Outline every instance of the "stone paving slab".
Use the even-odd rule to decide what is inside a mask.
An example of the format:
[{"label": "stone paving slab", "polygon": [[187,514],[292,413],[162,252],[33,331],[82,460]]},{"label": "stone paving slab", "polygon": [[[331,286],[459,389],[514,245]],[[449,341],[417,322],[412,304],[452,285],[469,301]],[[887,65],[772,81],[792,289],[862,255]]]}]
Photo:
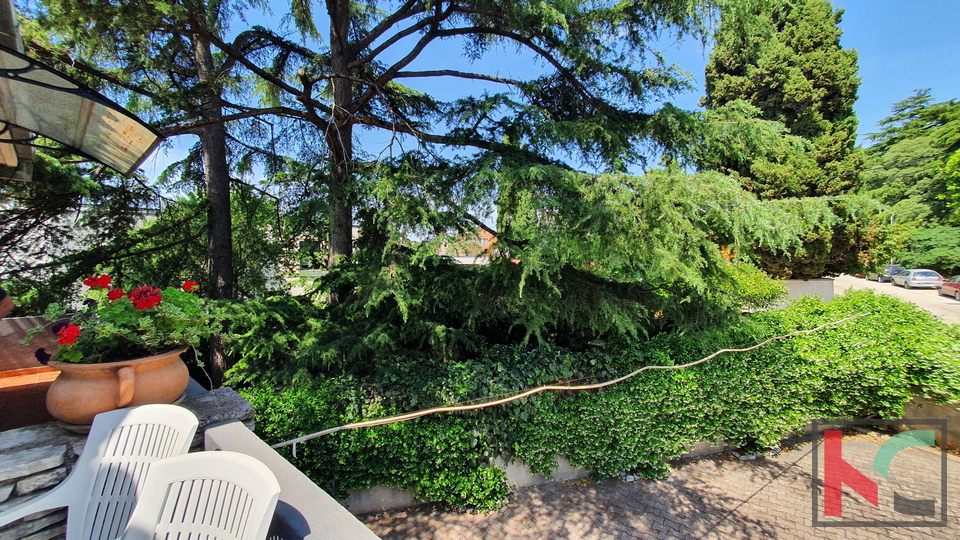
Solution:
[{"label": "stone paving slab", "polygon": [[[751,461],[739,461],[723,454],[675,464],[672,474],[665,480],[627,483],[614,478],[596,484],[586,481],[558,482],[515,490],[505,508],[487,515],[440,511],[430,506],[361,516],[362,521],[383,539],[600,539],[860,539],[900,538],[909,539],[960,539],[960,457],[948,454],[948,525],[944,527],[878,528],[812,527],[812,443],[798,444],[777,456]],[[875,435],[859,435],[844,438],[843,458],[881,486],[879,511],[845,486],[843,519],[889,519],[894,489],[903,496],[929,495],[931,486],[939,481],[941,453],[931,448],[909,448],[896,455],[890,467],[890,479],[884,478],[871,469],[872,459],[885,438]],[[822,467],[822,446],[818,448]]]}]

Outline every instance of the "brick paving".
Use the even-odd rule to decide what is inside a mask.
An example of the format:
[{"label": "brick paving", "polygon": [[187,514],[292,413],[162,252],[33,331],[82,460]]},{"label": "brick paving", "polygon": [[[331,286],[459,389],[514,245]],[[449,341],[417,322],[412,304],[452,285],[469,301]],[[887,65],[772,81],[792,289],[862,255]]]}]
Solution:
[{"label": "brick paving", "polygon": [[[384,539],[576,539],[807,539],[960,538],[960,457],[948,454],[948,518],[946,527],[850,528],[812,526],[812,444],[808,442],[791,447],[775,457],[742,462],[725,455],[678,462],[668,479],[627,483],[613,478],[596,484],[587,480],[542,485],[514,490],[506,507],[486,515],[440,511],[428,505],[405,510],[360,516],[366,525]],[[939,513],[940,452],[931,448],[909,448],[898,453],[890,467],[890,479],[886,479],[871,469],[872,459],[885,438],[872,434],[844,438],[843,458],[880,485],[880,509],[875,508],[844,485],[843,519],[915,519],[892,512],[893,491],[912,498],[936,498]],[[819,449],[822,468],[822,445]]]}]

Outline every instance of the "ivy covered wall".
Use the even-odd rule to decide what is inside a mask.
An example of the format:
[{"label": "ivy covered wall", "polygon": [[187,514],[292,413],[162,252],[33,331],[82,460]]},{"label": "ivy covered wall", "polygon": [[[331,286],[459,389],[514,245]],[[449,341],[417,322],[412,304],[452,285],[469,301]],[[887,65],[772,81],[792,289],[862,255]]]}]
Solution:
[{"label": "ivy covered wall", "polygon": [[497,455],[518,458],[537,472],[549,474],[559,454],[603,477],[630,469],[647,478],[668,475],[667,462],[701,441],[723,437],[730,445],[767,446],[815,418],[900,417],[905,402],[917,391],[939,400],[960,398],[960,367],[957,329],[940,323],[921,310],[891,297],[858,290],[829,302],[806,298],[781,311],[757,313],[716,330],[687,334],[663,334],[649,341],[609,343],[577,352],[551,345],[530,349],[496,345],[477,361],[399,360],[365,380],[354,376],[307,379],[286,387],[264,386],[245,391],[256,410],[258,435],[272,443],[353,422],[436,406],[507,394],[544,384],[607,380],[647,365],[674,365],[696,360],[723,348],[751,346],[767,338],[860,314],[864,316],[824,330],[777,342],[748,353],[725,354],[693,368],[673,371],[648,371],[623,383],[594,392],[542,394],[504,406],[462,413],[431,416],[396,424],[336,433],[298,445],[296,459],[287,447],[281,451],[321,486],[342,498],[347,490],[383,485],[413,490],[417,495],[454,506],[488,510],[498,507],[509,495],[503,471],[490,464]]}]

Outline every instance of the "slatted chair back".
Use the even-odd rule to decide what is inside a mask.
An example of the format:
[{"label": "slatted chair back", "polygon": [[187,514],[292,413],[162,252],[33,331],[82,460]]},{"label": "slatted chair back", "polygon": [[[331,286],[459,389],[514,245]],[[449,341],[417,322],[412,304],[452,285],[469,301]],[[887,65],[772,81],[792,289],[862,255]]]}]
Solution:
[{"label": "slatted chair back", "polygon": [[40,511],[63,507],[68,508],[66,540],[115,540],[121,535],[135,505],[149,466],[157,460],[187,453],[198,425],[197,417],[187,409],[172,405],[145,405],[100,414],[95,418],[82,453],[70,475],[57,487],[41,496],[0,515],[0,526]]},{"label": "slatted chair back", "polygon": [[280,490],[279,484],[271,470],[259,460],[244,454],[225,451],[212,451],[183,455],[160,461],[152,465],[146,479],[145,486],[122,540],[147,540],[172,538],[184,540],[265,540],[278,501]]}]

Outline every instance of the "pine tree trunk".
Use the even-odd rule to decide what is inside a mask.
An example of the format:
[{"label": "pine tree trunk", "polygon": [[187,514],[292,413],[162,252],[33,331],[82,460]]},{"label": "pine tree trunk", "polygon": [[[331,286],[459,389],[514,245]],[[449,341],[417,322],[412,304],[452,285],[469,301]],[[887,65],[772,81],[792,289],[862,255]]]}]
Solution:
[{"label": "pine tree trunk", "polygon": [[[333,92],[333,124],[325,132],[330,154],[330,178],[329,191],[331,210],[328,267],[333,267],[352,256],[353,203],[351,194],[353,147],[352,135],[353,129],[351,110],[353,103],[353,92],[349,69],[350,55],[349,45],[350,3],[345,0],[328,0],[327,4],[331,27],[330,51]],[[330,302],[335,304],[343,301],[350,289],[334,291]]]},{"label": "pine tree trunk", "polygon": [[[328,267],[334,267],[344,258],[349,258],[352,254],[352,233],[353,211],[351,199],[349,192],[352,179],[349,165],[353,150],[348,148],[335,150],[331,149],[332,167],[330,178],[329,193],[331,205],[330,237],[328,257]],[[343,133],[347,137],[352,137],[352,129],[338,130],[335,134]],[[331,146],[335,142],[330,140]]]},{"label": "pine tree trunk", "polygon": [[[230,178],[226,152],[226,128],[221,122],[204,126],[200,132],[208,209],[208,259],[210,296],[215,299],[229,299],[233,297],[234,276],[232,242],[232,227],[230,207]],[[210,376],[215,387],[221,385],[228,363],[225,348],[219,334],[210,338]],[[209,43],[196,36],[192,39],[199,80],[205,84],[214,78],[214,65]],[[203,118],[208,119],[218,119],[222,117],[222,104],[220,94],[213,89],[209,89],[204,101]]]}]

